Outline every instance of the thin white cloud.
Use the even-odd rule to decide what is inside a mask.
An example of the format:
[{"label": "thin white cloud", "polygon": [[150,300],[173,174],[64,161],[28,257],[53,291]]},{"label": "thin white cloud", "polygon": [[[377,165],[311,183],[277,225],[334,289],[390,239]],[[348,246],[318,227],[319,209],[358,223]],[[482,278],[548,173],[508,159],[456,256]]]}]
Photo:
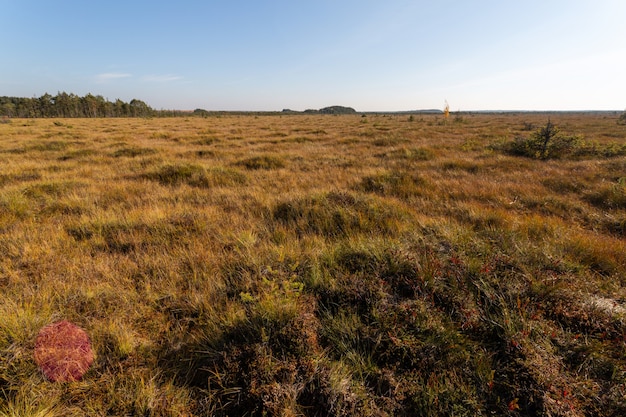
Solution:
[{"label": "thin white cloud", "polygon": [[161,83],[175,81],[183,79],[183,78],[184,77],[171,74],[167,74],[163,75],[147,75],[143,77],[142,78],[143,81],[148,82],[157,82]]},{"label": "thin white cloud", "polygon": [[95,78],[97,83],[103,83],[119,79],[132,77],[132,75],[128,73],[102,73],[95,76]]}]

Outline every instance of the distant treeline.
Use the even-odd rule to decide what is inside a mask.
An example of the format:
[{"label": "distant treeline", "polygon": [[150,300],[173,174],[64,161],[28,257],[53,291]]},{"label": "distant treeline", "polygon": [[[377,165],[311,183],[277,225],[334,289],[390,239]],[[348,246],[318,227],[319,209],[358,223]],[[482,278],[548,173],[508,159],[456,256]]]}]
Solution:
[{"label": "distant treeline", "polygon": [[[308,109],[303,112],[309,114],[332,114],[336,115],[343,114],[355,114],[357,113],[355,109],[351,107],[349,107],[334,105],[336,106],[331,106],[319,109],[320,110],[312,109]],[[289,109],[285,109],[281,112],[286,113],[297,113],[299,112]]]},{"label": "distant treeline", "polygon": [[42,118],[51,117],[74,118],[119,117],[138,117],[159,116],[163,113],[173,113],[169,111],[156,111],[141,100],[133,99],[128,103],[118,99],[114,102],[110,101],[99,95],[88,94],[82,97],[63,92],[53,96],[47,93],[38,98],[0,97],[0,116],[7,117],[30,118]]}]

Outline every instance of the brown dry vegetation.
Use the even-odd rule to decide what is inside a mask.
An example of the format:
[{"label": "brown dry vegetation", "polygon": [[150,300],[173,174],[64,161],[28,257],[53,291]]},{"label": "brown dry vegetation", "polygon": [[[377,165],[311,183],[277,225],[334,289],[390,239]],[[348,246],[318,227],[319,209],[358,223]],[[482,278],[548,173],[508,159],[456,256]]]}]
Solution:
[{"label": "brown dry vegetation", "polygon": [[[0,416],[134,415],[157,416],[245,415],[316,416],[510,415],[617,416],[626,415],[626,129],[613,117],[593,115],[551,115],[551,122],[580,140],[575,151],[556,159],[542,160],[508,154],[506,144],[546,124],[547,115],[465,115],[446,122],[439,116],[235,116],[159,119],[7,120],[0,128]],[[68,320],[88,331],[94,350],[94,364],[80,381],[59,384],[48,381],[35,364],[33,350],[39,329],[57,320]]]}]

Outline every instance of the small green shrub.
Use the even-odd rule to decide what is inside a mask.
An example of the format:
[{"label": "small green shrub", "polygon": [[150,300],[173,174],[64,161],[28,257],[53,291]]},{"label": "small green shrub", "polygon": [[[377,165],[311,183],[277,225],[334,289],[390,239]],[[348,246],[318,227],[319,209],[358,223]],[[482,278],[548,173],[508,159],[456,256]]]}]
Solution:
[{"label": "small green shrub", "polygon": [[538,159],[556,159],[571,153],[575,151],[579,146],[581,142],[580,138],[576,136],[568,136],[560,134],[560,130],[548,120],[547,124],[543,127],[538,129],[529,137],[518,136],[512,141],[502,145],[502,150],[511,155],[528,157]]},{"label": "small green shrub", "polygon": [[573,151],[572,156],[580,158],[583,157],[598,157],[611,158],[626,155],[626,144],[615,142],[603,143],[599,143],[595,141],[580,141],[577,145],[576,149]]}]

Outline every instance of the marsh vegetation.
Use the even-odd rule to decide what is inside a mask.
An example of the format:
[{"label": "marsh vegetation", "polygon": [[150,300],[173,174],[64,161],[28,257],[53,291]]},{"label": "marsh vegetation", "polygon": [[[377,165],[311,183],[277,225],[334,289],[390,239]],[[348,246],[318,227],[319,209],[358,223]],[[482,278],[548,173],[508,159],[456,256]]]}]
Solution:
[{"label": "marsh vegetation", "polygon": [[[71,415],[220,416],[233,415],[320,416],[509,415],[626,416],[626,130],[615,115],[551,114],[550,123],[559,127],[567,152],[545,146],[533,148],[548,117],[538,114],[467,115],[447,122],[439,115],[287,115],[143,119],[9,119],[0,130],[0,415],[66,416]],[[48,381],[32,359],[36,336],[40,328],[58,320],[68,320],[88,331],[94,353],[93,365],[80,381],[60,384]]]}]

